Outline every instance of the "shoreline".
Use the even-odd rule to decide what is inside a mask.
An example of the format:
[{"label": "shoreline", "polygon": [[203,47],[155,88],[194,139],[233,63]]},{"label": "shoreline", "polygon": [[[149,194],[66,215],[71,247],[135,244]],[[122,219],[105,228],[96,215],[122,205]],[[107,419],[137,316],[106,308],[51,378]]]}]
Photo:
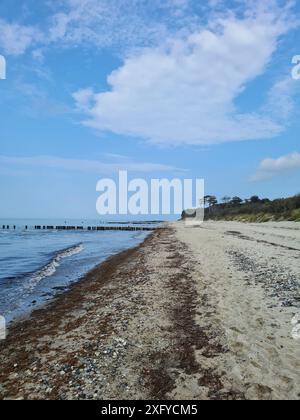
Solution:
[{"label": "shoreline", "polygon": [[[118,265],[123,263],[130,258],[133,253],[139,250],[144,244],[153,234],[153,233],[148,236],[138,245],[119,252],[108,257],[97,265],[68,286],[64,288],[64,290],[52,297],[49,301],[34,309],[29,313],[12,320],[9,324],[8,331],[8,336],[16,330],[26,328],[28,323],[30,324],[36,318],[42,316],[48,316],[47,312],[55,310],[56,305],[59,305],[61,299],[67,300],[75,297],[77,293],[77,289],[81,290],[84,286],[88,287],[87,283],[92,281],[95,276],[102,277],[102,282],[108,281],[112,271],[117,268]],[[78,303],[78,302],[73,301],[74,305]],[[80,283],[86,283],[84,285]],[[0,343],[0,349],[1,347],[1,341]]]},{"label": "shoreline", "polygon": [[[93,270],[79,282],[71,286],[70,290],[58,296],[46,306],[33,312],[30,318],[13,325],[6,341],[0,344],[0,399],[152,399],[156,400],[173,399],[171,393],[176,387],[176,374],[169,372],[168,365],[174,365],[176,370],[193,374],[199,370],[192,345],[193,341],[200,347],[205,345],[210,354],[224,350],[209,343],[205,333],[194,322],[196,303],[195,287],[186,268],[181,269],[181,264],[185,265],[189,263],[181,251],[187,250],[183,244],[173,244],[174,228],[155,231],[138,246],[111,257]],[[158,249],[155,262],[162,267],[154,272],[152,262],[148,266],[146,259]],[[218,378],[211,372],[206,372],[204,383],[213,387]],[[238,394],[231,389],[226,397],[233,400]],[[103,370],[108,371],[105,384],[101,383]],[[218,390],[211,389],[212,394],[217,398]],[[101,392],[95,394],[95,390],[100,384]],[[180,398],[187,399],[191,397],[183,393]],[[119,369],[127,374],[114,374]],[[129,334],[125,339],[119,337],[121,331],[122,336]],[[151,303],[145,302],[144,298],[150,298]],[[173,354],[175,345],[177,354]],[[77,381],[74,387],[74,375]],[[166,252],[164,258],[161,251]],[[16,341],[20,345],[15,348]]]},{"label": "shoreline", "polygon": [[245,225],[241,223],[206,222],[199,228],[187,227],[183,222],[169,224],[166,229],[154,231],[141,245],[111,257],[44,308],[33,312],[32,317],[12,328],[7,340],[0,344],[0,399],[36,399],[165,400],[212,400],[299,399],[299,341],[292,338],[291,320],[299,311],[299,269],[300,231],[290,224],[278,225]]},{"label": "shoreline", "polygon": [[[38,279],[37,285],[41,282],[47,283],[44,287],[41,292],[34,292],[28,295],[26,302],[21,306],[9,312],[7,307],[7,316],[3,310],[2,314],[7,320],[7,331],[13,326],[29,319],[33,313],[42,310],[52,304],[58,297],[67,293],[71,290],[73,286],[87,279],[92,271],[98,268],[107,260],[134,248],[138,248],[152,232],[137,233],[142,235],[138,240],[134,235],[129,240],[120,245],[120,249],[110,250],[108,256],[105,248],[102,256],[100,251],[97,256],[92,256],[93,260],[86,265],[82,265],[76,270],[72,270],[72,263],[69,258],[74,256],[72,255],[85,253],[86,243],[81,241],[61,248],[57,245],[57,248],[49,254],[49,259],[41,263],[30,271],[18,274],[26,279],[30,278],[34,280]],[[61,275],[57,272],[62,264],[70,264]],[[89,253],[86,258],[91,257]]]},{"label": "shoreline", "polygon": [[[35,309],[29,314],[15,320],[9,325],[7,337],[5,341],[0,342],[0,361],[3,348],[15,347],[15,341],[24,343],[29,336],[29,341],[33,341],[38,337],[44,334],[55,334],[55,327],[61,320],[73,310],[78,309],[82,304],[84,300],[84,293],[97,289],[97,291],[109,284],[112,275],[117,272],[121,266],[130,262],[131,258],[151,241],[155,233],[159,233],[160,229],[156,229],[144,239],[142,243],[132,248],[127,249],[109,257],[91,270],[76,282],[72,284],[63,292],[55,296],[48,302],[43,305],[39,308]],[[0,399],[10,398],[11,394],[5,395],[2,394],[2,385],[6,380],[12,370],[12,366],[19,368],[26,368],[26,357],[17,350],[17,356],[12,362],[6,363],[7,367],[3,370],[3,362],[0,372]],[[13,393],[17,390],[13,385],[12,389]],[[46,395],[51,398],[50,391]],[[13,374],[13,380],[17,376]]]}]

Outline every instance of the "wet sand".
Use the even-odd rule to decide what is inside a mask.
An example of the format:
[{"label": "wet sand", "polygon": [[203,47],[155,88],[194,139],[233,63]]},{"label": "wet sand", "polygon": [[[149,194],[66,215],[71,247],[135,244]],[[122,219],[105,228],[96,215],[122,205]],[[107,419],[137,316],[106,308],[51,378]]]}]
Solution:
[{"label": "wet sand", "polygon": [[300,341],[294,338],[292,320],[300,311],[299,288],[300,227],[298,223],[252,225],[236,223],[209,222],[198,228],[191,228],[182,223],[171,224],[167,229],[156,231],[139,247],[113,257],[87,275],[84,279],[43,309],[35,312],[29,320],[19,323],[12,328],[6,341],[0,343],[0,398],[8,399],[299,399]]}]

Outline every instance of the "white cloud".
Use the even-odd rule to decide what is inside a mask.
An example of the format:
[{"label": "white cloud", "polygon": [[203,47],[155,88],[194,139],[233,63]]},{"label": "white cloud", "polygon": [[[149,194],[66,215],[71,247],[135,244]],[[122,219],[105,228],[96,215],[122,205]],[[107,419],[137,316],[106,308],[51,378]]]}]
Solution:
[{"label": "white cloud", "polygon": [[268,97],[266,105],[263,109],[265,113],[273,116],[279,121],[286,123],[288,118],[293,115],[296,109],[296,105],[295,98],[300,92],[300,84],[296,83],[290,76],[288,76],[275,82],[268,94]]},{"label": "white cloud", "polygon": [[0,18],[0,48],[3,53],[9,55],[20,55],[24,53],[24,52],[41,38],[41,35],[38,29],[32,26],[27,26],[16,24],[11,24],[7,22]]},{"label": "white cloud", "polygon": [[61,0],[58,4],[57,13],[53,14],[49,35],[49,41],[58,41],[64,44],[73,44],[87,43],[102,47],[121,45],[123,50],[127,47],[137,47],[156,44],[173,32],[183,28],[195,20],[187,13],[190,0],[148,0]]},{"label": "white cloud", "polygon": [[294,153],[277,158],[279,159],[268,158],[263,160],[260,164],[257,172],[252,179],[254,181],[261,181],[270,179],[276,176],[284,175],[292,171],[296,170],[300,170],[300,153],[294,151]]},{"label": "white cloud", "polygon": [[[0,49],[3,54],[20,55],[26,52],[29,48],[36,47],[33,56],[40,59],[44,53],[41,48],[53,45],[73,48],[81,44],[85,46],[108,47],[119,47],[121,55],[129,48],[137,48],[147,45],[157,45],[163,38],[167,38],[170,34],[182,29],[186,31],[191,24],[199,20],[191,12],[190,6],[191,0],[129,0],[47,0],[45,7],[47,11],[51,12],[39,27],[7,21],[0,17]],[[26,19],[24,12],[22,18]]]},{"label": "white cloud", "polygon": [[69,159],[60,157],[52,156],[17,157],[0,156],[0,164],[7,167],[15,166],[19,169],[21,167],[32,167],[45,168],[68,171],[82,172],[87,173],[104,174],[104,175],[116,173],[121,170],[126,170],[129,172],[149,173],[172,172],[182,172],[183,170],[168,165],[145,162],[137,163],[139,162],[134,162],[128,158],[128,160],[120,161],[112,163],[105,163],[95,160]]},{"label": "white cloud", "polygon": [[279,40],[290,28],[287,17],[289,12],[275,7],[276,2],[268,1],[274,7],[267,8],[263,6],[247,10],[243,17],[230,15],[220,18],[219,16],[200,29],[185,37],[177,37],[167,41],[160,47],[145,48],[127,58],[122,66],[108,77],[110,91],[98,93],[90,89],[86,89],[73,93],[78,108],[88,116],[83,124],[101,131],[109,131],[119,134],[141,137],[153,143],[168,145],[190,144],[197,145],[256,139],[270,138],[279,134],[285,128],[280,122],[264,113],[240,113],[234,102],[245,89],[248,83],[263,73],[270,62]]},{"label": "white cloud", "polygon": [[[293,16],[290,10],[291,0],[266,0],[262,2],[257,0],[233,1],[229,11],[227,1],[215,0],[197,4],[190,0],[56,0],[48,0],[47,5],[52,5],[52,13],[42,28],[6,22],[0,18],[0,52],[19,55],[31,48],[33,57],[42,62],[48,45],[113,47],[127,57],[123,65],[109,76],[110,91],[99,93],[89,88],[73,93],[77,106],[87,117],[84,124],[99,130],[134,136],[159,144],[168,145],[193,144],[198,145],[255,139],[270,138],[281,133],[285,127],[285,121],[279,117],[287,116],[293,106],[290,93],[283,82],[277,83],[272,90],[267,107],[260,111],[244,113],[237,107],[236,100],[251,81],[263,73],[270,63],[280,38],[294,25]],[[285,4],[285,8],[279,8],[278,3]]]}]

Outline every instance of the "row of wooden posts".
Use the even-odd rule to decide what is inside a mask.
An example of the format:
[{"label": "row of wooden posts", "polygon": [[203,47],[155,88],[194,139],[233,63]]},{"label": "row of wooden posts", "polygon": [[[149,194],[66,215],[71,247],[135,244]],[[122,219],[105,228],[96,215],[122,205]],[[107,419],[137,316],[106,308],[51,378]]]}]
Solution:
[{"label": "row of wooden posts", "polygon": [[[72,230],[85,231],[152,231],[156,229],[155,227],[130,226],[92,226],[85,227],[81,226],[46,226],[36,225],[33,230],[49,230],[68,231]],[[8,225],[2,225],[2,230],[16,230],[18,226],[14,225],[12,226]],[[29,230],[30,226],[26,225],[24,227],[25,230]]]}]

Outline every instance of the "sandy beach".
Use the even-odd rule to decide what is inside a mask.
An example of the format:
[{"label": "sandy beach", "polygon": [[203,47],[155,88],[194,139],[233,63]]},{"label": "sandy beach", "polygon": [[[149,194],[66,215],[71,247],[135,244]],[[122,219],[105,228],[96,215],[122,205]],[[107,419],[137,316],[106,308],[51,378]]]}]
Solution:
[{"label": "sandy beach", "polygon": [[227,399],[300,399],[300,341],[298,337],[297,318],[300,314],[299,280],[300,224],[292,222],[253,224],[230,222],[206,222],[200,227],[191,227],[180,221],[150,235],[141,246],[110,258],[46,307],[34,312],[31,318],[12,327],[6,340],[0,343],[0,399],[193,399],[198,400]]}]

